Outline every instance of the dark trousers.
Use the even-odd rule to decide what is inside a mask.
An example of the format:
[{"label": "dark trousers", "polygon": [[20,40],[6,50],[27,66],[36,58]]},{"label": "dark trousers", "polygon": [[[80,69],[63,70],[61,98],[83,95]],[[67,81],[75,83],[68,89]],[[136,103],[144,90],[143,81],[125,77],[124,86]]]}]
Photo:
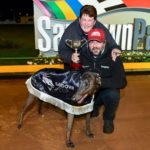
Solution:
[{"label": "dark trousers", "polygon": [[119,104],[120,96],[120,90],[116,89],[103,89],[101,90],[100,88],[100,91],[96,93],[95,97],[94,110],[92,111],[99,111],[99,107],[102,105],[104,105],[103,120],[114,120],[117,108]]}]

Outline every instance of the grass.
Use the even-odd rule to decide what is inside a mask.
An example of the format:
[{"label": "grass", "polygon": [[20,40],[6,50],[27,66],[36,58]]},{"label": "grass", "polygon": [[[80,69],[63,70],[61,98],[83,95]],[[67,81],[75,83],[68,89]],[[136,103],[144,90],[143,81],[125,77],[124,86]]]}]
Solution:
[{"label": "grass", "polygon": [[30,60],[30,57],[34,57],[38,56],[39,51],[37,50],[35,50],[35,46],[34,31],[34,26],[33,24],[28,25],[16,24],[18,25],[13,24],[11,25],[0,25],[0,65],[19,65],[26,64],[27,60]]}]

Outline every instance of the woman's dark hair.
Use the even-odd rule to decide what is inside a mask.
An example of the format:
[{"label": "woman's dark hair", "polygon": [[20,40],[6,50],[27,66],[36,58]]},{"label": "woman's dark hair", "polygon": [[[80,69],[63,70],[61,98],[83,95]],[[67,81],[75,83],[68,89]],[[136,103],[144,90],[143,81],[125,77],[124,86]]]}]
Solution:
[{"label": "woman's dark hair", "polygon": [[84,5],[80,10],[80,18],[81,18],[83,14],[86,14],[90,16],[90,17],[94,17],[95,21],[97,18],[97,11],[95,7],[91,5]]}]

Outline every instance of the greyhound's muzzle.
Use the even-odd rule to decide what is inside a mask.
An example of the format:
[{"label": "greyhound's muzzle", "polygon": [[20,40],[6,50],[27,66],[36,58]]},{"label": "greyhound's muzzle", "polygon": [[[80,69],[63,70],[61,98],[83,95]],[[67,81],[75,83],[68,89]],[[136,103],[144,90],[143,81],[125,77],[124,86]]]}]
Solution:
[{"label": "greyhound's muzzle", "polygon": [[87,96],[95,94],[95,93],[100,87],[101,83],[101,79],[99,75],[95,73],[91,72],[85,72],[82,76],[80,80],[79,88],[78,88],[77,92],[73,95],[72,100],[77,102],[79,104],[83,103],[85,99]]}]

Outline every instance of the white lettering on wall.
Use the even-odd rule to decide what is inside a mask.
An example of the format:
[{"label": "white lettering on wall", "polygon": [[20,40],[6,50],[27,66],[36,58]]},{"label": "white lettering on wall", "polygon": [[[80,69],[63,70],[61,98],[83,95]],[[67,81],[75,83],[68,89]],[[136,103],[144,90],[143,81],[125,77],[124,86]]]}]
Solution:
[{"label": "white lettering on wall", "polygon": [[38,23],[37,26],[38,30],[42,37],[43,38],[39,38],[38,41],[38,48],[39,50],[44,52],[49,50],[51,47],[51,40],[49,36],[46,31],[46,30],[50,30],[50,20],[49,18],[45,16],[42,16],[38,18],[37,23]]}]

